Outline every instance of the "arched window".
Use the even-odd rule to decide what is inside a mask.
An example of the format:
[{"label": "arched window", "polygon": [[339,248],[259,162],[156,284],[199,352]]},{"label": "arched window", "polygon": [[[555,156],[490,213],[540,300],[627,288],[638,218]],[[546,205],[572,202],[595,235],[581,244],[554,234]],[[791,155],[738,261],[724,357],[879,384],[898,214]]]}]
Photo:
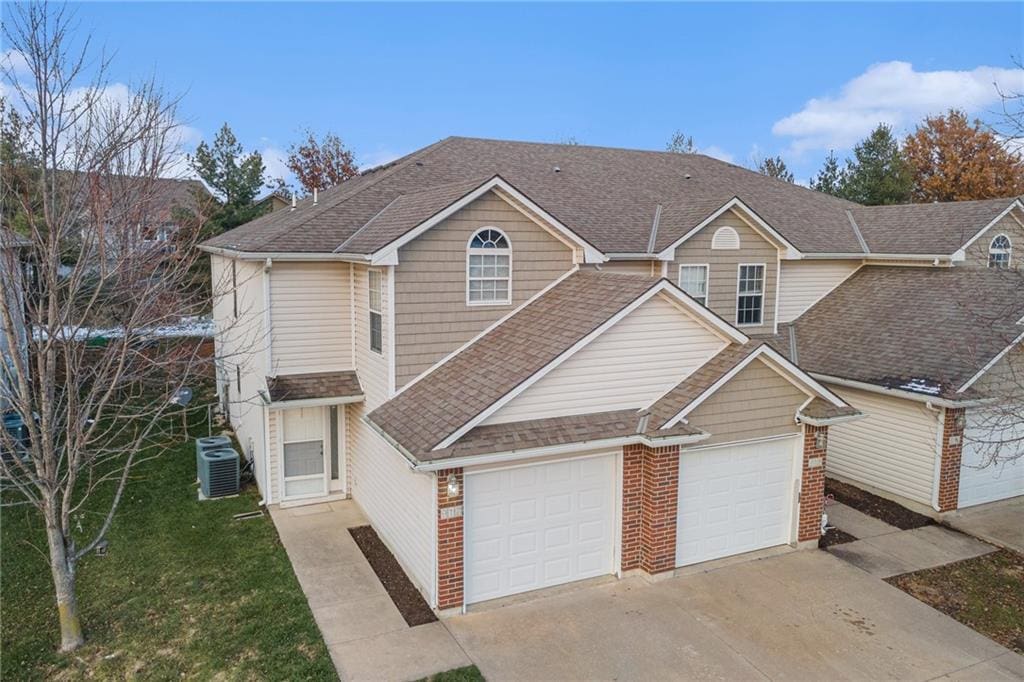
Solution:
[{"label": "arched window", "polygon": [[489,227],[478,230],[469,241],[467,251],[467,305],[483,305],[506,304],[511,303],[511,247],[507,236],[497,228]]},{"label": "arched window", "polygon": [[1011,263],[1012,245],[1008,236],[1004,234],[1000,234],[993,238],[990,244],[988,266],[998,268],[1008,268]]},{"label": "arched window", "polygon": [[738,233],[734,228],[727,226],[723,226],[714,233],[712,240],[712,249],[719,250],[736,250],[740,248],[740,239]]}]

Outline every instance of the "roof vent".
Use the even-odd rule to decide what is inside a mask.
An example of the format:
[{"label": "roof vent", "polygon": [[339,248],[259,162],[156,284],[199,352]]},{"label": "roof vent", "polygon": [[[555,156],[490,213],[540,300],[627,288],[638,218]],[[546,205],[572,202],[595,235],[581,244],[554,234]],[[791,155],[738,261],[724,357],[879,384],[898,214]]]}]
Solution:
[{"label": "roof vent", "polygon": [[684,179],[688,180],[692,178],[691,174],[687,173],[684,175]]},{"label": "roof vent", "polygon": [[295,211],[297,202],[296,195],[293,191],[291,198],[291,206],[290,210]]},{"label": "roof vent", "polygon": [[313,206],[316,206],[318,203],[318,188],[314,187],[313,190]]},{"label": "roof vent", "polygon": [[555,166],[554,165],[553,170],[556,173],[560,173],[561,171],[561,170],[559,166]]}]

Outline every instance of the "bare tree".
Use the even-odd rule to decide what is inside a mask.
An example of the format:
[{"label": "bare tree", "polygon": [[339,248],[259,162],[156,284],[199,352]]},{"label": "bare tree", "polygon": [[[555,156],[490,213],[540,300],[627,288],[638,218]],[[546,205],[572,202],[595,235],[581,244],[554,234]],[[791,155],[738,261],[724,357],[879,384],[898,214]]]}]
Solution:
[{"label": "bare tree", "polygon": [[197,342],[161,338],[160,328],[203,311],[208,303],[188,285],[199,225],[178,231],[176,249],[151,239],[149,217],[160,200],[157,179],[172,174],[179,157],[175,102],[149,81],[129,90],[109,87],[106,57],[93,58],[88,42],[80,51],[71,50],[72,17],[66,9],[33,3],[6,7],[3,29],[7,47],[24,60],[16,68],[7,63],[2,70],[10,110],[17,110],[22,126],[17,136],[5,128],[4,147],[16,150],[1,171],[5,217],[22,233],[0,232],[0,290],[0,327],[10,352],[0,367],[0,400],[20,417],[25,427],[17,433],[0,428],[0,480],[4,504],[27,504],[37,509],[44,522],[61,633],[61,651],[72,651],[84,642],[76,591],[76,569],[83,558],[104,543],[135,464],[159,454],[178,418],[171,398],[196,376],[202,362]]}]

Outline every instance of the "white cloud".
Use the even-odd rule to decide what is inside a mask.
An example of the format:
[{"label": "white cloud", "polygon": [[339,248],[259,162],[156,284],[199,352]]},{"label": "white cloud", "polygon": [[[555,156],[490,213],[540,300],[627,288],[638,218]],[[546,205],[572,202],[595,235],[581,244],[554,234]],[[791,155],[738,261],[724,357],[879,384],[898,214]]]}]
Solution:
[{"label": "white cloud", "polygon": [[776,122],[771,130],[775,135],[792,138],[791,152],[798,155],[809,150],[849,149],[864,137],[881,121],[902,132],[928,115],[940,114],[951,108],[963,109],[969,114],[980,114],[1000,100],[995,83],[1003,90],[1019,91],[1024,89],[1024,70],[981,66],[969,71],[915,71],[912,63],[892,61],[873,65],[862,74],[844,84],[838,96],[828,96],[809,100],[801,110]]},{"label": "white cloud", "polygon": [[718,146],[713,145],[712,145],[698,149],[698,153],[712,157],[728,163],[734,163],[734,155]]},{"label": "white cloud", "polygon": [[11,49],[0,52],[0,68],[4,69],[7,73],[15,79],[23,78],[30,75],[30,71],[27,60],[23,53],[17,50]]},{"label": "white cloud", "polygon": [[290,182],[294,180],[293,175],[287,165],[287,153],[278,147],[271,145],[263,148],[260,152],[264,164],[266,169],[266,176],[272,180],[279,178],[283,178]]}]

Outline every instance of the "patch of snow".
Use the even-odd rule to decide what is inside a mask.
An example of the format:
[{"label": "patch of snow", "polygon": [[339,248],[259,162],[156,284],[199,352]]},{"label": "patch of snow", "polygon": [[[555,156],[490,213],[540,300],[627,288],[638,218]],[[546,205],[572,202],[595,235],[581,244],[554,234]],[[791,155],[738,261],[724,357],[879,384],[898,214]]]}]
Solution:
[{"label": "patch of snow", "polygon": [[899,387],[900,389],[931,395],[938,395],[941,390],[941,385],[926,379],[914,378]]},{"label": "patch of snow", "polygon": [[[140,337],[169,338],[214,338],[216,331],[215,324],[211,318],[194,316],[182,317],[176,324],[164,325],[149,329],[136,329],[134,335]],[[124,333],[123,328],[117,327],[104,328],[72,327],[68,326],[60,329],[57,334],[61,339],[80,341],[97,338],[120,338]],[[45,330],[35,330],[34,337],[38,340],[45,339],[47,335]]]}]

